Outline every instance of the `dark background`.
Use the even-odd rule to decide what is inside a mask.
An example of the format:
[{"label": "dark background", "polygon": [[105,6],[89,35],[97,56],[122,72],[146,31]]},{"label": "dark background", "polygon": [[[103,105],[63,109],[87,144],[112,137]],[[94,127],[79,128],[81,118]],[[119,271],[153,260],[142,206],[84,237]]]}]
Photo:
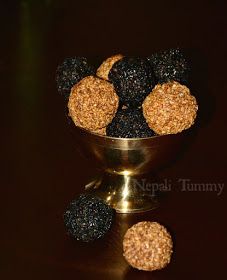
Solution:
[{"label": "dark background", "polygon": [[[216,192],[182,192],[177,179],[188,178],[194,183],[226,183],[226,47],[226,10],[223,1],[210,2],[206,1],[133,1],[25,1],[1,1],[0,12],[1,35],[0,50],[0,85],[4,118],[1,129],[2,149],[1,203],[0,260],[0,279],[64,279],[68,277],[78,279],[220,279],[225,272],[226,258],[226,187],[219,197]],[[56,91],[54,79],[56,66],[67,56],[86,56],[96,66],[106,57],[119,52],[128,55],[149,55],[158,50],[178,46],[184,49],[193,66],[191,89],[199,102],[200,112],[191,142],[178,161],[159,173],[160,178],[172,179],[173,185],[172,191],[165,195],[160,207],[152,212],[134,215],[118,215],[111,231],[106,237],[91,244],[81,244],[70,239],[65,232],[62,218],[62,214],[69,201],[83,190],[83,186],[95,172],[94,167],[77,153],[66,122],[63,103]],[[157,221],[167,226],[173,236],[175,248],[171,264],[163,270],[151,273],[138,271],[129,267],[122,256],[122,238],[127,228],[136,222],[143,220]]]}]

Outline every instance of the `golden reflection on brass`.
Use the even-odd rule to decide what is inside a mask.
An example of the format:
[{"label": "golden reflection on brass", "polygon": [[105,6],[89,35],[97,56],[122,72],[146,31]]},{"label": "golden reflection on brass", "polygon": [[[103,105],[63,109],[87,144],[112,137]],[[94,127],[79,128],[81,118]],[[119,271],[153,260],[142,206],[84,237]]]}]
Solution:
[{"label": "golden reflection on brass", "polygon": [[86,157],[102,170],[102,175],[85,186],[86,191],[93,193],[103,199],[120,213],[131,213],[147,211],[157,207],[157,200],[149,194],[149,192],[140,187],[135,187],[135,182],[139,182],[146,180],[146,174],[162,165],[167,163],[179,148],[185,133],[172,135],[156,136],[148,138],[135,138],[126,139],[103,136],[91,133],[81,128],[76,127],[72,122],[71,130],[78,147]]}]

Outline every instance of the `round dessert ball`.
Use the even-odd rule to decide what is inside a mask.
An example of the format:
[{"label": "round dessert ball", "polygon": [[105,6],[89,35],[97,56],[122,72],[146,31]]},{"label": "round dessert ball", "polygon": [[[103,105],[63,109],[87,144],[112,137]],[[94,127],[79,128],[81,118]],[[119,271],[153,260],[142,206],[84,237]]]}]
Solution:
[{"label": "round dessert ball", "polygon": [[114,64],[115,63],[124,57],[122,56],[124,55],[118,54],[116,55],[114,55],[108,58],[104,61],[103,62],[99,67],[97,70],[96,75],[101,78],[107,80],[109,80],[108,76],[111,69]]},{"label": "round dessert ball", "polygon": [[114,210],[111,208],[100,199],[92,196],[88,194],[81,194],[78,198],[71,202],[68,208],[64,214],[64,222],[68,233],[77,240],[82,240],[80,241],[86,242],[93,241],[103,236],[107,233],[111,226],[113,220],[114,214]]},{"label": "round dessert ball", "polygon": [[92,76],[88,76],[83,79],[72,88],[68,104],[69,114],[72,119],[77,126],[82,127],[95,133],[97,131],[106,131],[103,130],[112,120],[118,108],[119,99],[116,93],[112,84],[104,80],[97,77]]},{"label": "round dessert ball", "polygon": [[116,62],[112,67],[110,71],[108,76],[110,81],[114,84],[114,86],[122,104],[128,107],[136,107],[140,106],[145,98],[151,91],[155,83],[154,82],[153,72],[147,59],[130,57],[124,57]]},{"label": "round dessert ball", "polygon": [[156,222],[152,222],[144,221],[136,224],[129,228],[126,233],[123,240],[123,254],[126,260],[131,266],[140,270],[150,271],[157,270],[164,268],[170,262],[172,251],[173,246],[171,237],[165,227]]},{"label": "round dessert ball", "polygon": [[61,65],[58,66],[56,72],[56,80],[58,92],[62,95],[67,99],[69,97],[72,86],[74,85],[84,78],[84,77],[95,74],[95,69],[90,65],[88,63],[87,59],[83,57],[75,57],[71,58],[66,58]]},{"label": "round dessert ball", "polygon": [[150,129],[144,117],[141,109],[128,108],[126,109],[120,109],[116,114],[113,120],[107,127],[107,136],[123,138],[141,138],[154,136],[154,132]]},{"label": "round dessert ball", "polygon": [[104,136],[106,135],[106,127],[96,130],[92,131],[93,133],[98,134]]},{"label": "round dessert ball", "polygon": [[187,129],[192,126],[196,117],[198,106],[195,97],[190,94],[190,90],[185,86],[179,83],[174,81],[175,82],[168,82],[161,85],[161,84],[156,85],[152,92],[147,96],[143,103],[142,107],[144,116],[150,128],[156,133],[160,135],[169,134],[175,134]]},{"label": "round dessert ball", "polygon": [[148,59],[153,69],[156,80],[156,83],[163,83],[174,80],[179,82],[183,84],[188,83],[189,66],[183,54],[179,48],[175,48],[177,49],[171,49],[159,52],[159,53],[154,54],[150,57]]}]

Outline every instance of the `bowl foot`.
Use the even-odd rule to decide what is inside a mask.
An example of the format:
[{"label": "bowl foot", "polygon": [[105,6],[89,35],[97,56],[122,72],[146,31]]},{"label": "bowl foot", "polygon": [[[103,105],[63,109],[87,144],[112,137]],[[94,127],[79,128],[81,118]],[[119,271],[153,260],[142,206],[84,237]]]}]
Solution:
[{"label": "bowl foot", "polygon": [[137,177],[126,174],[104,173],[101,177],[92,181],[85,186],[86,191],[95,195],[99,197],[112,207],[119,213],[135,213],[148,211],[153,209],[157,207],[158,203],[157,199],[152,192],[144,183],[146,179],[140,179]]}]

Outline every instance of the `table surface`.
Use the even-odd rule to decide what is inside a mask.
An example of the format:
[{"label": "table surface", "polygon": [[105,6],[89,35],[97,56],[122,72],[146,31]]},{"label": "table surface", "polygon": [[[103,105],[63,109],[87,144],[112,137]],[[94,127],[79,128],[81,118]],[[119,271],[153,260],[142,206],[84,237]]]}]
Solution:
[{"label": "table surface", "polygon": [[[199,1],[193,2],[171,1],[167,6],[149,1],[139,1],[139,6],[129,1],[92,1],[78,4],[77,1],[35,1],[23,0],[16,3],[1,3],[1,54],[0,58],[1,92],[4,102],[2,110],[6,117],[2,129],[3,147],[1,200],[0,275],[1,279],[106,279],[219,279],[226,269],[226,188],[221,193],[219,186],[226,183],[226,64],[226,18],[224,5],[217,3],[203,5]],[[160,207],[153,211],[132,215],[117,215],[111,230],[104,238],[92,243],[84,244],[70,239],[65,232],[62,215],[68,203],[82,191],[83,187],[96,172],[91,162],[85,160],[77,151],[66,122],[63,102],[57,93],[54,79],[56,66],[67,56],[86,56],[96,67],[105,57],[119,52],[130,55],[148,55],[158,50],[177,46],[184,48],[192,63],[192,91],[199,101],[200,111],[190,144],[173,164],[159,172],[158,178],[171,180],[172,188],[160,200]],[[129,267],[122,255],[122,239],[126,230],[133,224],[142,220],[157,221],[165,225],[173,235],[174,243],[174,252],[171,264],[161,271],[153,272],[142,272]],[[191,181],[187,191],[183,191],[179,179],[187,179]],[[210,191],[195,191],[199,183],[204,185],[212,184]]]}]

